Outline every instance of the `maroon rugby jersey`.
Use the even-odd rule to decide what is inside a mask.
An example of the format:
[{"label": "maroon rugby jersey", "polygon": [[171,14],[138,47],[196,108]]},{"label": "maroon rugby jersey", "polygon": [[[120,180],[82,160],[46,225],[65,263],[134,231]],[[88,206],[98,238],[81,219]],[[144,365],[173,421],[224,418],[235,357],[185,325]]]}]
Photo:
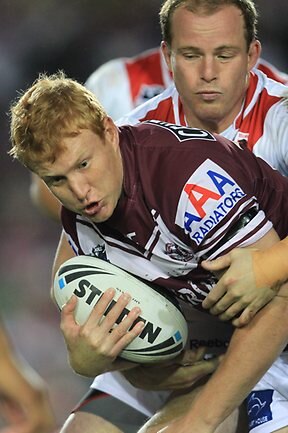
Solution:
[{"label": "maroon rugby jersey", "polygon": [[271,229],[272,222],[281,239],[288,234],[288,220],[282,216],[288,214],[288,180],[250,152],[220,136],[204,131],[157,121],[150,121],[139,125],[120,127],[120,146],[123,159],[124,171],[123,193],[111,218],[105,222],[97,224],[84,217],[63,208],[62,215],[63,227],[76,254],[93,255],[106,260],[142,278],[177,292],[178,297],[199,307],[215,281],[211,274],[203,270],[198,263],[205,257],[215,258],[237,246],[251,245]]}]

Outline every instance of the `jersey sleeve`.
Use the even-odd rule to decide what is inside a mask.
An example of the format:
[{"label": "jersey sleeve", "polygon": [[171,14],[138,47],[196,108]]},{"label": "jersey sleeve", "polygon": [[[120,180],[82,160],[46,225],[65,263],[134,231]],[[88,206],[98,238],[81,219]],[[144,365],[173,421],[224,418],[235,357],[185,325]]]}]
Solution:
[{"label": "jersey sleeve", "polygon": [[85,84],[86,87],[95,94],[99,101],[107,112],[107,114],[115,120],[129,112],[133,109],[133,102],[131,96],[131,92],[129,78],[125,66],[126,58],[117,58],[119,59],[114,59],[102,65],[89,76]]}]

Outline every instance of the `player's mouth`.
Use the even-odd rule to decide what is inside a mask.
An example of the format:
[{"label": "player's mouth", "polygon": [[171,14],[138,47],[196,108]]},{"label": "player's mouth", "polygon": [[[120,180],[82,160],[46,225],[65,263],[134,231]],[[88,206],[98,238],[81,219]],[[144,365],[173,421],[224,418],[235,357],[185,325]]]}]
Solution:
[{"label": "player's mouth", "polygon": [[90,218],[98,214],[104,206],[104,203],[101,199],[100,201],[94,202],[92,202],[86,206],[83,210],[84,215],[85,215]]},{"label": "player's mouth", "polygon": [[221,97],[221,93],[216,91],[204,91],[206,90],[197,92],[197,95],[201,97],[204,101],[213,101],[219,98],[220,95]]}]

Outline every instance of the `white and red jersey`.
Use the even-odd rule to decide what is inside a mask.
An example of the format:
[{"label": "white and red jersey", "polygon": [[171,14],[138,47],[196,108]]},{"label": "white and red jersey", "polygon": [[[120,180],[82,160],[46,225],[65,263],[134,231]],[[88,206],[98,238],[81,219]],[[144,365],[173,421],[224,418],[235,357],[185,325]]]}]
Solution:
[{"label": "white and red jersey", "polygon": [[[102,65],[89,76],[86,82],[86,87],[95,94],[109,115],[114,119],[118,119],[138,106],[155,96],[159,94],[172,83],[172,77],[168,69],[164,58],[161,49],[157,47],[143,52],[134,57],[130,57],[117,58],[109,61]],[[257,67],[261,70],[269,77],[277,81],[284,83],[288,83],[288,75],[281,72],[268,62],[260,58]]]},{"label": "white and red jersey", "polygon": [[132,109],[159,94],[172,83],[172,78],[160,49],[155,48],[143,52],[135,57],[127,58],[116,58],[102,65],[89,76],[85,84],[87,88],[95,94],[109,115],[115,120],[132,110]]},{"label": "white and red jersey", "polygon": [[262,58],[260,58],[256,66],[257,68],[258,69],[265,73],[269,78],[274,79],[274,80],[287,85],[288,83],[288,74],[285,73],[281,71],[269,62],[265,60]]},{"label": "white and red jersey", "polygon": [[[258,69],[251,73],[249,87],[247,91],[245,100],[240,111],[232,124],[226,130],[221,132],[221,135],[235,142],[245,142],[248,148],[268,162],[272,167],[278,170],[284,175],[288,176],[288,109],[287,98],[282,97],[288,94],[288,88],[284,85],[269,78]],[[174,84],[173,84],[161,94],[148,101],[117,121],[118,125],[128,124],[134,125],[140,121],[155,119],[186,126],[187,124],[181,100]]]}]

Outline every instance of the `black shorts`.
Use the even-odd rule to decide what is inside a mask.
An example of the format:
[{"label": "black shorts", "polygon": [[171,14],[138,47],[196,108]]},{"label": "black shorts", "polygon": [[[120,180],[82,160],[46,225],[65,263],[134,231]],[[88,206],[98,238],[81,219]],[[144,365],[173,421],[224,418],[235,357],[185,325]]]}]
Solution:
[{"label": "black shorts", "polygon": [[79,411],[91,413],[103,418],[119,428],[121,430],[126,433],[136,433],[143,424],[148,420],[147,416],[141,413],[130,406],[111,396],[95,389],[91,388],[73,410],[73,413]]}]

